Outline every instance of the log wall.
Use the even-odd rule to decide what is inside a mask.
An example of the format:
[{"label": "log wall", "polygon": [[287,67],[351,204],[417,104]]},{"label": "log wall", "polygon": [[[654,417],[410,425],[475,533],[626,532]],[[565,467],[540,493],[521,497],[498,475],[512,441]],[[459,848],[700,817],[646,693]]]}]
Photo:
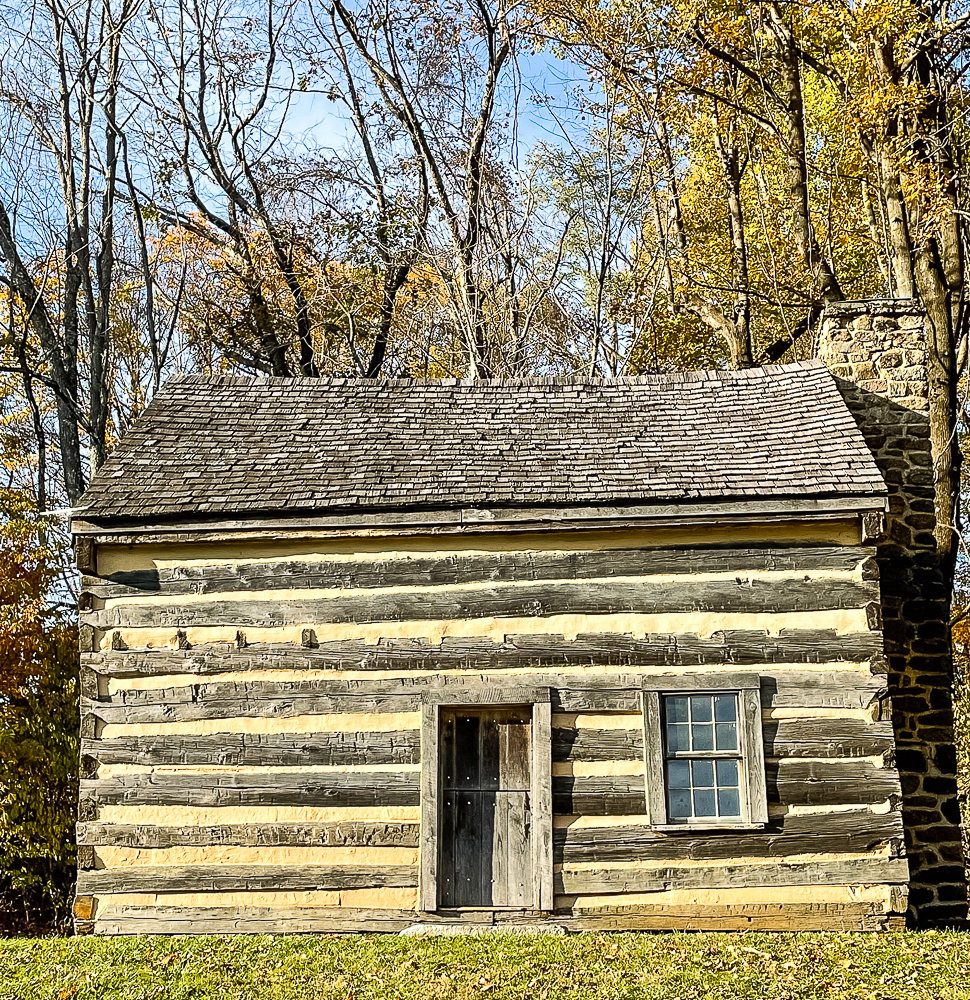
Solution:
[{"label": "log wall", "polygon": [[[857,520],[704,531],[583,532],[277,544],[100,546],[82,594],[82,776],[78,834],[81,856],[76,913],[78,929],[95,933],[397,930],[417,920],[554,920],[574,929],[767,928],[877,929],[892,925],[905,910],[907,875],[880,625],[878,572]],[[553,913],[418,913],[422,702],[436,692],[475,706],[489,689],[548,688],[552,699]],[[770,820],[763,829],[665,833],[651,828],[647,815],[641,690],[645,677],[727,673],[759,674]]]}]

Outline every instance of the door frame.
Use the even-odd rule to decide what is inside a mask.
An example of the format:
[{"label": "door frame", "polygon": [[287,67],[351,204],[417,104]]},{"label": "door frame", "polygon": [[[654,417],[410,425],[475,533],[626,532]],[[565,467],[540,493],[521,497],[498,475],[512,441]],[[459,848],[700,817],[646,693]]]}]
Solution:
[{"label": "door frame", "polygon": [[543,911],[553,911],[551,692],[549,688],[522,687],[512,688],[483,687],[472,691],[465,688],[453,691],[443,690],[423,693],[421,713],[421,829],[418,908],[424,912],[438,911],[438,874],[440,815],[440,726],[442,709],[484,709],[502,706],[528,706],[532,709],[530,790],[532,813],[532,860],[534,908]]}]

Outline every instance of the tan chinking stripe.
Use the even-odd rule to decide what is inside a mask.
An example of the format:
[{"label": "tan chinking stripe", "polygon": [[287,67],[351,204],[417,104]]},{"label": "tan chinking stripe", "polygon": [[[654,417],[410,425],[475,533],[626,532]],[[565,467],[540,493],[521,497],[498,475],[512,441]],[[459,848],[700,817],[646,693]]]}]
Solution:
[{"label": "tan chinking stripe", "polygon": [[418,852],[416,848],[394,847],[258,847],[226,846],[180,846],[165,848],[95,847],[95,855],[105,868],[169,865],[177,866],[222,864],[231,865],[359,865],[363,868],[390,865],[418,865]]},{"label": "tan chinking stripe", "polygon": [[420,712],[395,713],[308,715],[285,717],[242,717],[192,721],[136,724],[106,724],[99,736],[103,739],[142,735],[204,735],[220,733],[314,733],[322,731],[339,732],[371,732],[413,730],[420,729]]},{"label": "tan chinking stripe", "polygon": [[[290,559],[304,561],[371,561],[375,555],[388,560],[405,560],[418,553],[428,557],[447,557],[454,554],[488,556],[500,552],[555,552],[592,551],[629,548],[653,548],[697,545],[697,530],[657,528],[641,530],[553,532],[451,536],[443,548],[441,536],[417,536],[397,538],[353,538],[291,543],[251,543],[242,538],[238,544],[192,544],[102,545],[98,547],[98,571],[103,575],[145,569],[271,563]],[[802,543],[802,544],[860,545],[861,535],[858,519],[841,522],[804,522],[800,524],[719,526],[704,528],[704,544]]]},{"label": "tan chinking stripe", "polygon": [[887,910],[891,908],[891,886],[877,883],[869,885],[811,885],[799,886],[664,890],[623,894],[579,895],[556,895],[554,901],[555,908],[589,908],[622,906],[627,907],[642,904],[674,906],[681,905],[736,905],[768,903],[824,903],[885,902]]},{"label": "tan chinking stripe", "polygon": [[361,907],[381,909],[415,909],[417,905],[417,888],[387,888],[370,889],[290,891],[272,892],[261,891],[184,893],[186,892],[104,894],[97,897],[97,910],[112,905],[200,906],[240,907],[255,906],[278,906]]},{"label": "tan chinking stripe", "polygon": [[[102,863],[98,870],[119,868],[134,869],[145,866],[238,865],[356,865],[366,868],[388,865],[418,865],[418,852],[416,848],[386,847],[255,847],[198,845],[165,848],[95,847],[95,858]],[[766,855],[761,857],[744,856],[736,858],[698,859],[679,859],[674,862],[643,861],[554,864],[554,872],[610,871],[661,872],[673,867],[685,870],[710,870],[714,872],[729,866],[742,866],[753,868],[778,866],[780,858]],[[892,856],[892,847],[888,845],[876,852],[808,853],[785,856],[784,865],[885,859]]]},{"label": "tan chinking stripe", "polygon": [[[659,905],[664,906],[772,904],[798,903],[813,904],[832,904],[865,902],[882,903],[888,913],[892,908],[892,887],[884,884],[867,885],[831,885],[668,890],[654,892],[600,895],[557,895],[553,901],[556,908],[591,909],[601,907],[631,907],[639,905]],[[351,906],[393,909],[414,909],[417,905],[417,889],[380,888],[359,890],[276,892],[131,893],[105,894],[96,898],[98,907],[129,905],[190,906]]]},{"label": "tan chinking stripe", "polygon": [[[251,643],[301,643],[304,628],[314,628],[319,643],[358,641],[377,647],[382,639],[425,639],[438,646],[444,637],[469,637],[490,638],[497,644],[504,642],[507,635],[561,635],[567,642],[585,634],[608,633],[643,638],[651,634],[688,634],[707,639],[724,630],[765,632],[776,638],[782,630],[834,630],[837,635],[871,631],[865,607],[835,610],[781,613],[707,613],[685,612],[662,614],[555,615],[541,618],[521,617],[366,623],[317,624],[309,622],[294,626],[245,628],[247,641]],[[106,631],[101,639],[102,648],[111,648],[111,634],[117,635],[126,646],[178,647],[179,626],[167,627],[119,628]],[[193,646],[211,643],[235,644],[238,625],[189,627],[182,630],[188,643]]]},{"label": "tan chinking stripe", "polygon": [[420,764],[393,763],[377,764],[295,765],[222,765],[218,764],[198,765],[176,764],[154,765],[128,764],[105,764],[98,767],[97,777],[103,779],[136,774],[181,774],[190,775],[213,774],[256,774],[279,773],[293,774],[300,773],[311,774],[362,773],[366,774],[391,772],[398,773],[418,773],[421,769]]},{"label": "tan chinking stripe", "polygon": [[[182,774],[186,775],[217,774],[306,773],[310,774],[347,773],[420,773],[421,764],[388,764],[308,765],[291,766],[283,765],[160,765],[114,764],[100,765],[96,777],[103,779],[136,774]],[[617,761],[562,762],[552,763],[552,775],[556,777],[586,777],[620,775],[642,775],[644,768],[642,761],[621,760]]]},{"label": "tan chinking stripe", "polygon": [[663,872],[675,867],[680,870],[708,870],[715,872],[725,867],[772,868],[782,863],[786,865],[841,862],[846,861],[874,861],[893,857],[891,845],[886,844],[882,849],[872,852],[820,853],[805,853],[788,855],[783,858],[768,855],[760,856],[744,856],[735,858],[697,859],[678,859],[674,861],[617,861],[586,863],[554,864],[554,873],[573,872],[621,871],[642,872]]},{"label": "tan chinking stripe", "polygon": [[191,825],[207,826],[240,823],[329,823],[400,822],[419,823],[421,809],[417,806],[384,806],[334,807],[258,805],[235,806],[211,806],[104,804],[99,807],[100,822],[136,825],[174,826]]}]

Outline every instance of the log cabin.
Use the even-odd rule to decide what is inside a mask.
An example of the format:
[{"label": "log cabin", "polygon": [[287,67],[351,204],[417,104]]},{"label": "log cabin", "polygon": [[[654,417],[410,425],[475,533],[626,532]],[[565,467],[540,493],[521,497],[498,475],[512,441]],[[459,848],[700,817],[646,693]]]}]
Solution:
[{"label": "log cabin", "polygon": [[[925,473],[925,415],[837,377],[818,361],[754,369],[601,380],[547,378],[480,381],[184,377],[166,384],[95,476],[72,522],[81,577],[82,760],[76,929],[83,934],[390,931],[436,922],[481,928],[540,923],[568,929],[880,929],[954,919],[960,910],[959,841],[944,745],[947,709],[912,649],[886,625],[902,605],[879,571],[918,562],[927,530],[911,533],[905,557],[893,519],[913,516],[911,485],[882,452],[904,434]],[[920,732],[912,717],[933,711],[936,728]]]}]

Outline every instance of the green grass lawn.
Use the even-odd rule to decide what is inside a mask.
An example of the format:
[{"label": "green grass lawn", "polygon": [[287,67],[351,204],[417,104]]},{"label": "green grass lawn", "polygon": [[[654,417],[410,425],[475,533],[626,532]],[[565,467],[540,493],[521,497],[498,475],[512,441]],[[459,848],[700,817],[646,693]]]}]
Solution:
[{"label": "green grass lawn", "polygon": [[749,934],[581,935],[564,938],[439,938],[412,940],[390,937],[242,937],[78,939],[28,939],[0,941],[0,1000],[252,1000],[259,998],[314,1000],[432,1000],[436,998],[653,998],[671,1000],[694,998],[789,1000],[796,998],[857,998],[869,1000],[970,1000],[970,935],[955,933],[899,933],[882,935],[816,934]]}]

